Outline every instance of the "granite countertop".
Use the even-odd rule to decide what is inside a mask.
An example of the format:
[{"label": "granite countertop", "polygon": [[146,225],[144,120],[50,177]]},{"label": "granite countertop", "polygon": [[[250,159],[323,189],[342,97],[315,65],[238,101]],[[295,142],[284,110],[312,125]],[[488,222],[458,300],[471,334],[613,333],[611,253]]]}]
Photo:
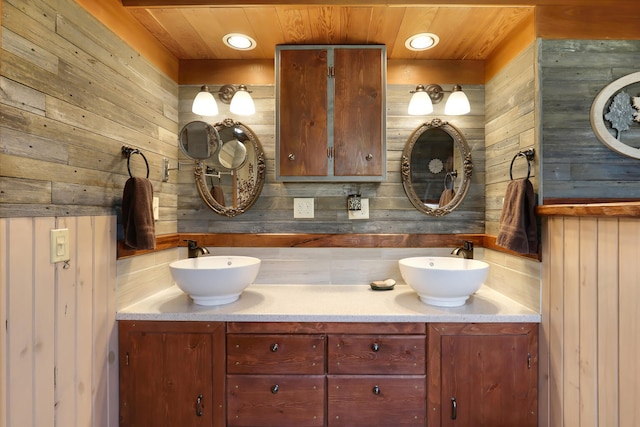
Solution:
[{"label": "granite countertop", "polygon": [[367,285],[252,285],[243,292],[238,300],[229,304],[210,307],[195,305],[191,299],[176,286],[169,288],[117,312],[117,320],[198,321],[237,321],[270,322],[274,321],[307,322],[531,322],[536,323],[541,321],[541,315],[510,299],[485,285],[468,299],[464,306],[451,308],[435,307],[422,303],[415,292],[407,285],[399,284],[392,291],[374,291]]}]

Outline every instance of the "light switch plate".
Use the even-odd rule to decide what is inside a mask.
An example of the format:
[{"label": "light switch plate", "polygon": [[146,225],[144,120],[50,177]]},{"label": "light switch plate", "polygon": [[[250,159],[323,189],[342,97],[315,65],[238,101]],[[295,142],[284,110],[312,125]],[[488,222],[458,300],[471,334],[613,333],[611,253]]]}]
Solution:
[{"label": "light switch plate", "polygon": [[348,210],[348,216],[350,220],[367,219],[369,219],[369,199],[362,198],[361,201],[361,209],[359,210]]},{"label": "light switch plate", "polygon": [[52,229],[50,236],[50,262],[53,263],[67,261],[70,259],[69,236],[69,229]]},{"label": "light switch plate", "polygon": [[314,198],[294,198],[294,218],[310,219],[314,218]]},{"label": "light switch plate", "polygon": [[159,219],[159,197],[153,197],[152,207],[153,211],[153,217],[155,221],[158,221]]}]

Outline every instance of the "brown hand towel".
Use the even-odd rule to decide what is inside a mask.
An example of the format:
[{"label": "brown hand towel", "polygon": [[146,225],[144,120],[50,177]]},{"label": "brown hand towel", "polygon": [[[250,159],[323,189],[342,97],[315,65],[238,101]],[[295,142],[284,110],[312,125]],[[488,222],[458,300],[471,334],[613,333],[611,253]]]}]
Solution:
[{"label": "brown hand towel", "polygon": [[528,179],[511,180],[507,188],[500,220],[500,226],[498,235],[496,240],[496,244],[507,249],[524,254],[534,254],[538,252],[537,226],[535,214],[535,196],[532,184]]},{"label": "brown hand towel", "polygon": [[216,201],[216,202],[222,206],[225,206],[224,193],[222,187],[214,185],[211,186],[210,192],[212,196]]},{"label": "brown hand towel", "polygon": [[124,244],[129,247],[135,249],[155,249],[155,227],[153,215],[153,188],[151,182],[146,178],[141,178],[131,177],[125,184],[122,203],[122,216],[124,231]]},{"label": "brown hand towel", "polygon": [[455,196],[455,191],[452,189],[445,189],[441,195],[439,202],[439,207],[442,207],[448,204],[452,201]]}]

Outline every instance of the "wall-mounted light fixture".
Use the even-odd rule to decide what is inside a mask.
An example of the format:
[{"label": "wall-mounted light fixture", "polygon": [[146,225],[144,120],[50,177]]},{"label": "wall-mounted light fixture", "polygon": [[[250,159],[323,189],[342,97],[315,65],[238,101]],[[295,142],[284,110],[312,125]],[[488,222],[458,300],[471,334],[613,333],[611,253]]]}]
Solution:
[{"label": "wall-mounted light fixture", "polygon": [[[218,92],[218,97],[220,101],[226,104],[230,104],[230,112],[238,115],[242,115],[246,116],[255,114],[255,105],[248,89],[246,85],[242,85],[235,86],[227,84],[222,86]],[[194,99],[192,106],[192,113],[203,116],[213,116],[217,115],[219,111],[215,99],[208,86],[204,85]]]},{"label": "wall-mounted light fixture", "polygon": [[461,86],[457,84],[453,86],[452,91],[445,91],[440,85],[434,84],[430,84],[426,86],[419,84],[414,91],[409,92],[413,94],[409,104],[408,111],[408,115],[427,115],[433,113],[433,104],[439,103],[444,97],[444,93],[449,92],[451,93],[445,105],[444,114],[449,115],[462,115],[470,112],[470,104],[466,95],[462,90]]}]

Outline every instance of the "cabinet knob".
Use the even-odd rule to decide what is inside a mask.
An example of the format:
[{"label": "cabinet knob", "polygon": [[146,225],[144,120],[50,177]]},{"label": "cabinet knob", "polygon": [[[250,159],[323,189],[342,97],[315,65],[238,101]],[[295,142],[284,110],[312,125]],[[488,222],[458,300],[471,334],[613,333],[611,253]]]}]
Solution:
[{"label": "cabinet knob", "polygon": [[366,158],[367,161],[371,161],[373,159],[373,155],[370,153],[368,154],[367,154],[365,158]]},{"label": "cabinet knob", "polygon": [[203,409],[202,411],[203,405],[202,406],[203,395],[201,394],[197,396],[195,408],[196,414],[199,417],[203,416]]},{"label": "cabinet knob", "polygon": [[272,394],[277,394],[279,390],[279,386],[280,385],[276,384],[272,386],[271,389]]},{"label": "cabinet knob", "polygon": [[380,346],[379,343],[376,342],[372,344],[371,348],[373,352],[378,352],[380,350]]},{"label": "cabinet knob", "polygon": [[275,344],[272,344],[271,348],[270,348],[272,352],[277,352],[278,348],[279,350],[279,345],[277,343],[273,343]]},{"label": "cabinet knob", "polygon": [[292,153],[288,155],[288,159],[291,161],[295,160],[295,155]]},{"label": "cabinet knob", "polygon": [[372,390],[375,395],[380,395],[381,391],[379,386],[377,385],[375,385]]}]

